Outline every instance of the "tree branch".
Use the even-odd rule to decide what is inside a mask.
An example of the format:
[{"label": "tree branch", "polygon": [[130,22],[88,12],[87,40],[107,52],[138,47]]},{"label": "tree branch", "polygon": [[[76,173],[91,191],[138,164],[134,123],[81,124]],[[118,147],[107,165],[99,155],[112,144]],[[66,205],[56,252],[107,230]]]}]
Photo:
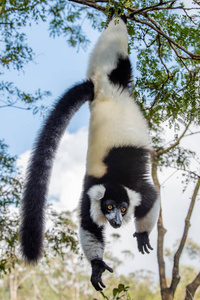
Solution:
[{"label": "tree branch", "polygon": [[0,106],[0,109],[3,108],[9,107],[23,110],[30,110],[31,108],[30,107],[26,108],[18,106],[16,106],[11,104],[9,105],[10,104],[6,105]]},{"label": "tree branch", "polygon": [[33,274],[32,279],[33,286],[35,291],[36,296],[39,300],[43,300],[42,296],[41,295],[36,282],[36,278],[35,274]]},{"label": "tree branch", "polygon": [[168,79],[169,78],[171,74],[169,70],[164,62],[162,58],[161,52],[161,48],[162,44],[161,42],[160,35],[158,35],[158,40],[159,44],[158,49],[158,53],[160,60],[166,71],[168,75]]},{"label": "tree branch", "polygon": [[[196,173],[198,172],[192,171],[185,169],[178,168],[174,166],[168,166],[169,168],[177,170],[173,173],[174,176],[175,172],[177,172],[178,171],[187,173],[197,178],[199,178],[199,174]],[[162,184],[163,184],[166,182],[164,181]]]},{"label": "tree branch", "polygon": [[[168,288],[167,285],[166,273],[165,268],[164,253],[163,248],[164,250],[164,236],[167,232],[163,225],[162,211],[162,207],[160,205],[160,212],[157,224],[158,235],[157,246],[157,256],[159,271],[160,285],[161,295],[163,296],[166,292]],[[154,151],[152,154],[152,177],[159,194],[160,194],[160,185],[157,174],[158,161],[157,157],[157,153]]]},{"label": "tree branch", "polygon": [[[190,130],[190,133],[184,135],[183,138],[189,137],[196,134],[200,134],[200,131],[192,132]],[[173,142],[173,140],[168,141],[166,144],[165,142],[165,146]]]},{"label": "tree branch", "polygon": [[[90,7],[94,8],[105,13],[105,7],[98,5],[95,0],[69,0],[69,2],[74,2],[78,4],[86,5]],[[103,2],[105,1],[100,1]]]},{"label": "tree branch", "polygon": [[[133,15],[138,14],[145,13],[149,11],[152,11],[162,9],[166,9],[166,8],[168,9],[172,7],[170,7],[171,6],[178,0],[169,0],[171,1],[167,1],[165,2],[161,1],[157,4],[147,7],[139,9],[133,8],[128,8],[131,12],[132,10]],[[166,4],[170,4],[170,5],[169,7],[162,7],[164,5],[168,5]],[[182,9],[182,6],[181,7]]]},{"label": "tree branch", "polygon": [[179,144],[181,140],[185,135],[185,134],[187,131],[192,121],[191,120],[185,128],[183,132],[180,136],[176,141],[176,142],[167,148],[162,150],[157,151],[157,156],[159,157],[164,154],[168,152],[172,149],[174,148]]},{"label": "tree branch", "polygon": [[200,272],[196,277],[191,283],[186,286],[186,293],[185,300],[189,300],[193,299],[195,293],[197,289],[200,285]]},{"label": "tree branch", "polygon": [[55,294],[59,295],[59,291],[51,282],[47,275],[45,275],[46,280],[49,286],[53,291]]},{"label": "tree branch", "polygon": [[160,209],[160,212],[157,224],[158,235],[157,246],[157,257],[159,270],[160,288],[162,297],[166,292],[168,290],[167,283],[165,267],[164,254],[164,237],[167,231],[164,227],[163,223],[162,212],[162,206]]},{"label": "tree branch", "polygon": [[[142,16],[149,20],[151,22],[144,21],[146,20],[139,19],[134,16],[135,15],[131,13],[129,16],[130,19],[138,23],[140,23],[149,27],[156,31],[159,34],[168,40],[171,46],[172,44],[173,49],[178,57],[184,59],[193,59],[200,60],[200,55],[192,53],[186,49],[185,48],[170,37],[164,32],[156,21],[146,13],[142,13]],[[189,56],[187,57],[185,57],[178,53],[177,48],[176,50],[175,46],[181,50]],[[130,10],[132,10],[131,7]]]},{"label": "tree branch", "polygon": [[19,282],[18,284],[18,288],[22,285],[25,280],[30,276],[30,272],[29,272],[25,273],[25,274]]},{"label": "tree branch", "polygon": [[200,131],[195,131],[197,132],[192,132],[184,136],[185,137],[191,136],[196,134],[200,134]]},{"label": "tree branch", "polygon": [[[190,225],[190,221],[191,217],[194,207],[198,193],[200,186],[200,175],[199,177],[195,187],[192,197],[187,215],[185,221],[185,225],[183,234],[178,248],[174,256],[174,262],[172,274],[172,279],[170,287],[170,291],[173,296],[175,292],[178,284],[180,280],[179,269],[179,263],[180,257],[184,248],[188,234],[189,229]],[[198,285],[200,285],[200,278],[198,278],[197,281]]]},{"label": "tree branch", "polygon": [[[193,53],[189,51],[166,34],[158,24],[151,16],[147,14],[147,12],[156,10],[161,9],[183,9],[188,10],[194,8],[185,8],[182,6],[177,7],[173,7],[173,4],[178,0],[171,0],[169,1],[164,1],[166,2],[161,1],[157,4],[152,6],[139,9],[130,7],[126,8],[132,13],[126,15],[127,18],[131,20],[145,25],[151,28],[157,32],[160,35],[166,38],[175,52],[177,56],[181,59],[193,59],[200,60],[200,55],[198,54]],[[98,4],[97,5],[98,2],[103,3],[107,3],[107,1],[103,0],[99,1],[93,0],[69,0],[69,2],[73,2],[79,4],[88,6],[96,9],[105,13],[105,7]],[[139,19],[135,17],[136,14],[140,15],[145,18],[149,20],[150,22],[144,21],[146,20]],[[187,57],[186,57],[182,55],[177,51],[176,47],[188,55]],[[169,4],[169,6],[165,7],[162,6],[167,5]]]}]

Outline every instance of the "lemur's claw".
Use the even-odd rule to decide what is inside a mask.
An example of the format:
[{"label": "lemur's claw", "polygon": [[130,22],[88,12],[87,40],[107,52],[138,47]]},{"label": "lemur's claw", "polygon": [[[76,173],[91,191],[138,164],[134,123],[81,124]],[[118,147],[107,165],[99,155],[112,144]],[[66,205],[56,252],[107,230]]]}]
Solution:
[{"label": "lemur's claw", "polygon": [[141,252],[143,254],[148,253],[149,255],[150,251],[148,250],[153,250],[153,248],[151,247],[149,239],[148,234],[147,232],[143,232],[141,233],[135,232],[133,236],[137,238],[137,243],[139,252]]},{"label": "lemur's claw", "polygon": [[91,262],[92,265],[92,269],[91,282],[93,286],[97,291],[101,291],[102,289],[106,287],[102,281],[102,277],[101,279],[102,273],[106,270],[107,270],[112,273],[113,271],[113,269],[108,266],[105,262],[99,259],[95,259]]}]

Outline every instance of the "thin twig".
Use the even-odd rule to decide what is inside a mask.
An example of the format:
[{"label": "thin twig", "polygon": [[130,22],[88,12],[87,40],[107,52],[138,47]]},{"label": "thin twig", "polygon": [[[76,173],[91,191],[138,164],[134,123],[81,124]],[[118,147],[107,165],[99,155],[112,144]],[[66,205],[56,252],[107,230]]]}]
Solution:
[{"label": "thin twig", "polygon": [[160,1],[160,3],[147,7],[139,9],[133,8],[128,8],[131,12],[132,10],[133,15],[137,14],[146,13],[146,12],[158,9],[158,8],[163,9],[163,7],[159,7],[170,3],[174,3],[178,0],[171,0],[169,1],[165,1],[167,2]]},{"label": "thin twig", "polygon": [[30,107],[26,108],[20,107],[21,106],[17,106],[10,104],[12,105],[6,105],[0,106],[0,110],[2,108],[7,108],[5,107],[9,108],[7,107],[15,108],[23,110],[30,110],[31,108]]},{"label": "thin twig", "polygon": [[180,142],[181,140],[184,136],[188,129],[191,124],[192,121],[191,120],[185,128],[183,132],[180,136],[176,141],[176,142],[167,148],[162,150],[160,150],[157,152],[157,156],[159,157],[164,154],[168,152],[172,149],[176,147]]},{"label": "thin twig", "polygon": [[159,34],[158,37],[158,41],[159,43],[158,52],[160,60],[164,67],[169,77],[171,74],[169,70],[163,60],[161,54],[161,44],[162,46],[161,40]]}]

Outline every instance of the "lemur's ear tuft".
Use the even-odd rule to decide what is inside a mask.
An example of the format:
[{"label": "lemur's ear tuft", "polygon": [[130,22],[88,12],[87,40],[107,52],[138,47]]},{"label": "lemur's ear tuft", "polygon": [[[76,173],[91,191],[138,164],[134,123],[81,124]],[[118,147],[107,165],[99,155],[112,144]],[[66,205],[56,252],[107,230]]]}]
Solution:
[{"label": "lemur's ear tuft", "polygon": [[95,185],[90,188],[87,193],[90,198],[90,200],[101,200],[104,196],[106,189],[102,184],[98,184],[100,185]]},{"label": "lemur's ear tuft", "polygon": [[126,187],[125,188],[125,189],[127,193],[129,200],[134,207],[137,206],[139,206],[141,203],[141,195],[137,192]]}]

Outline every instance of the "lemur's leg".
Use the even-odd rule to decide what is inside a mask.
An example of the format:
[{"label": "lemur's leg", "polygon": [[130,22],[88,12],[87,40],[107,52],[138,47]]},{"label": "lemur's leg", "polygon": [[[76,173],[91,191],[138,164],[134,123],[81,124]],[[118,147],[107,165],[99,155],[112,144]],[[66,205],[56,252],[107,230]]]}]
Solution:
[{"label": "lemur's leg", "polygon": [[113,84],[118,85],[124,88],[128,88],[130,83],[132,79],[132,70],[130,61],[128,56],[126,57],[124,57],[119,54],[118,57],[118,62],[116,68],[109,73],[108,75],[109,79]]},{"label": "lemur's leg", "polygon": [[[128,86],[132,79],[132,70],[130,61],[128,56],[127,49],[126,47],[126,51],[119,52],[115,54],[117,59],[117,64],[116,68],[111,71],[108,75],[110,81],[114,84],[122,86],[124,88],[128,87]],[[121,24],[119,25],[123,28],[127,21],[125,15],[122,15],[119,17]],[[110,10],[110,17],[109,15],[110,22],[113,20],[114,16],[114,10],[112,7]],[[120,15],[121,11],[119,8],[118,14]],[[113,21],[117,23],[119,20],[115,20]],[[124,25],[123,23],[124,21]]]},{"label": "lemur's leg", "polygon": [[[119,58],[128,59],[128,52],[127,48],[128,44],[128,37],[126,25],[124,21],[120,17],[117,21],[113,18],[110,22],[108,26],[101,35],[94,49],[90,58],[88,71],[86,76],[94,81],[93,82],[97,84],[96,88],[98,88],[98,85],[107,80],[107,76],[116,68]],[[126,70],[124,70],[123,75],[127,78]]]},{"label": "lemur's leg", "polygon": [[81,224],[80,225],[80,240],[84,254],[91,264],[92,270],[91,281],[94,287],[97,291],[102,290],[105,286],[102,281],[101,277],[103,272],[106,270],[113,272],[112,268],[109,267],[103,260],[104,248],[105,244],[104,237],[104,226],[98,226],[93,220],[90,214],[90,206],[91,208],[89,196],[87,194],[87,189],[85,189],[82,197],[80,211]]},{"label": "lemur's leg", "polygon": [[149,235],[158,219],[159,212],[160,206],[160,198],[157,194],[153,186],[148,183],[143,187],[143,191],[141,193],[142,200],[140,206],[136,207],[135,212],[135,217],[136,217],[135,221],[136,231],[134,235],[137,239],[138,246],[138,250],[143,254],[146,253],[144,252],[149,253],[149,250],[153,250],[153,249],[150,244],[149,237]]}]

